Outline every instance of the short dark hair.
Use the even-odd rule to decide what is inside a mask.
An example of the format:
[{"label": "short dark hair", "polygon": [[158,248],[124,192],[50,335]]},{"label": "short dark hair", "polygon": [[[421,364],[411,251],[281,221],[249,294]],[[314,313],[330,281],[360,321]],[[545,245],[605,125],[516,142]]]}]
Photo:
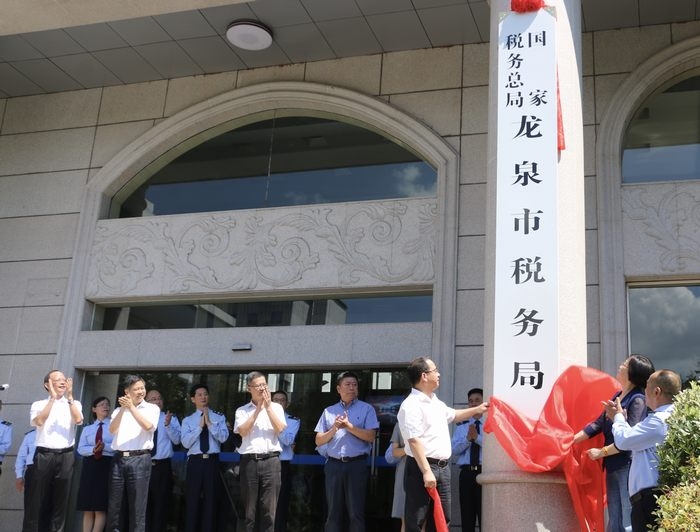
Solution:
[{"label": "short dark hair", "polygon": [[652,384],[661,389],[662,393],[667,397],[672,398],[680,392],[682,385],[680,376],[676,372],[666,369],[655,371]]},{"label": "short dark hair", "polygon": [[[94,408],[101,402],[105,400],[111,405],[111,403],[108,397],[104,396],[99,396],[101,397],[98,397],[92,401],[92,408]],[[93,411],[92,414],[92,418],[96,420],[96,415]]]},{"label": "short dark hair", "polygon": [[50,377],[51,374],[56,372],[60,372],[60,370],[56,369],[52,369],[45,375],[44,380],[44,384],[48,384]]},{"label": "short dark hair", "polygon": [[284,395],[285,398],[288,402],[288,395],[286,391],[280,389],[275,391],[271,394],[271,397],[273,397],[278,394]]},{"label": "short dark hair", "polygon": [[421,381],[422,374],[429,371],[429,367],[427,363],[428,357],[421,356],[413,359],[407,368],[407,373],[410,381],[413,386]]},{"label": "short dark hair", "polygon": [[637,387],[644,389],[646,386],[648,378],[653,374],[655,370],[653,362],[647,356],[636,354],[631,354],[627,360],[627,369],[629,381]]},{"label": "short dark hair", "polygon": [[467,394],[467,398],[470,398],[473,394],[477,393],[483,396],[483,389],[481,388],[473,388],[469,390]]},{"label": "short dark hair", "polygon": [[360,383],[359,382],[359,378],[357,374],[351,371],[342,371],[336,378],[336,385],[340,385],[342,381],[346,378],[354,378],[356,382]]},{"label": "short dark hair", "polygon": [[194,397],[198,389],[205,389],[209,394],[209,389],[207,385],[203,383],[195,383],[195,384],[191,386],[189,393],[190,397]]},{"label": "short dark hair", "polygon": [[254,380],[261,377],[265,378],[267,381],[267,379],[266,375],[259,371],[252,371],[246,375],[246,383],[249,387],[253,380]]},{"label": "short dark hair", "polygon": [[143,378],[137,375],[126,375],[122,383],[122,388],[125,390],[129,388],[139,381],[145,382]]}]

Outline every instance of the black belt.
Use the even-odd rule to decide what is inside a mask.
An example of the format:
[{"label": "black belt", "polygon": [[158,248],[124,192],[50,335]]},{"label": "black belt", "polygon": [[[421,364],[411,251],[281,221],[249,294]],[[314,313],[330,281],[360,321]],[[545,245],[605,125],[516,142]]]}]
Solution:
[{"label": "black belt", "polygon": [[150,454],[151,450],[147,450],[143,449],[145,450],[138,450],[120,451],[116,451],[116,455],[118,456],[125,457],[137,456],[146,454]]},{"label": "black belt", "polygon": [[170,458],[167,458],[163,459],[152,459],[152,465],[157,465],[166,463],[171,462],[171,459]]},{"label": "black belt", "polygon": [[361,460],[366,460],[366,459],[368,455],[366,454],[361,454],[363,455],[351,456],[353,457],[344,456],[336,458],[337,457],[330,457],[329,455],[329,459],[340,462],[344,463],[356,461]]},{"label": "black belt", "polygon": [[246,457],[253,460],[258,461],[262,461],[271,458],[280,456],[280,451],[273,451],[275,452],[263,453],[246,453],[241,456]]},{"label": "black belt", "polygon": [[61,454],[67,453],[73,451],[74,447],[72,446],[66,448],[60,449],[49,448],[45,447],[37,446],[36,451],[40,453]]},{"label": "black belt", "polygon": [[443,468],[449,465],[449,459],[439,459],[427,457],[428,458],[426,458],[429,464],[438,465],[438,467]]},{"label": "black belt", "polygon": [[188,456],[188,459],[200,459],[205,460],[212,459],[218,459],[218,453],[200,453],[198,454],[193,454]]},{"label": "black belt", "polygon": [[638,502],[642,499],[643,495],[648,492],[653,494],[658,493],[660,494],[662,490],[657,487],[646,488],[641,490],[630,497],[630,501],[633,505]]},{"label": "black belt", "polygon": [[471,471],[475,472],[479,472],[483,469],[481,465],[467,465],[469,464],[460,466],[460,469],[463,470]]}]

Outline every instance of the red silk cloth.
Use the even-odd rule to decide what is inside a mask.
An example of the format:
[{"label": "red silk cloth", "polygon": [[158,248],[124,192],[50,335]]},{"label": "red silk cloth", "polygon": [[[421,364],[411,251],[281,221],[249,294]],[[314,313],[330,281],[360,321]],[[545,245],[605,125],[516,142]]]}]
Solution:
[{"label": "red silk cloth", "polygon": [[436,532],[449,532],[449,528],[446,521],[439,494],[436,488],[432,487],[433,488],[425,488],[428,492],[434,503],[433,508],[433,515],[435,526]]},{"label": "red silk cloth", "polygon": [[604,531],[604,512],[605,490],[601,462],[589,459],[585,451],[590,448],[603,446],[602,434],[578,444],[573,444],[574,435],[601,413],[601,401],[609,399],[621,385],[612,377],[596,369],[572,365],[564,371],[555,382],[539,418],[535,420],[528,418],[506,403],[493,396],[489,401],[489,409],[484,431],[495,435],[499,443],[510,457],[522,470],[535,473],[549,471],[561,466],[565,476],[581,531]]},{"label": "red silk cloth", "polygon": [[520,13],[535,11],[539,10],[545,6],[544,0],[511,0],[511,10]]}]

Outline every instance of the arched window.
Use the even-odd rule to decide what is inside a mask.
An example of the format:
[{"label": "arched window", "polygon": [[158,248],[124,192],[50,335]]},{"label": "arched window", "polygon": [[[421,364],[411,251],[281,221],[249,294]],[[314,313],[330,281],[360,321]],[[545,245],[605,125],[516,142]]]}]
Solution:
[{"label": "arched window", "polygon": [[246,209],[254,209],[300,205],[432,196],[436,194],[437,173],[434,168],[403,146],[370,130],[335,120],[304,116],[288,116],[259,121],[224,133],[204,141],[185,152],[152,174],[150,178],[137,189],[126,189],[117,194],[113,211],[119,210],[119,218]]},{"label": "arched window", "polygon": [[700,74],[680,80],[675,80],[654,93],[637,109],[625,133],[622,156],[622,183],[633,183],[700,179]]}]

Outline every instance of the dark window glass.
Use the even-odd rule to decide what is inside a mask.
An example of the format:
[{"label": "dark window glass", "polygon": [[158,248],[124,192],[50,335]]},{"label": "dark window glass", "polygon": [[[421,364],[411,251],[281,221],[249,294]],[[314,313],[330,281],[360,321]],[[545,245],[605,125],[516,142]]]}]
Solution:
[{"label": "dark window glass", "polygon": [[142,306],[105,308],[101,330],[123,329],[126,322],[126,329],[164,329],[275,326],[376,323],[430,322],[432,318],[432,295],[405,296],[398,295],[384,297],[286,301]]},{"label": "dark window glass", "polygon": [[683,80],[649,98],[637,111],[628,126],[623,144],[622,167],[622,178],[624,183],[700,179],[700,75]]},{"label": "dark window glass", "polygon": [[692,379],[700,378],[700,295],[700,286],[662,286],[658,287],[630,287],[628,293],[629,300],[630,344],[631,352],[646,355],[652,360],[657,369],[670,369],[679,373],[685,383]]},{"label": "dark window glass", "polygon": [[124,199],[121,192],[115,198],[116,203],[121,203],[120,218],[131,217],[260,208],[425,196],[435,196],[436,171],[411,152],[377,133],[355,126],[337,121],[306,117],[286,117],[268,120],[241,127],[205,141],[179,156],[154,174],[138,189]]}]

